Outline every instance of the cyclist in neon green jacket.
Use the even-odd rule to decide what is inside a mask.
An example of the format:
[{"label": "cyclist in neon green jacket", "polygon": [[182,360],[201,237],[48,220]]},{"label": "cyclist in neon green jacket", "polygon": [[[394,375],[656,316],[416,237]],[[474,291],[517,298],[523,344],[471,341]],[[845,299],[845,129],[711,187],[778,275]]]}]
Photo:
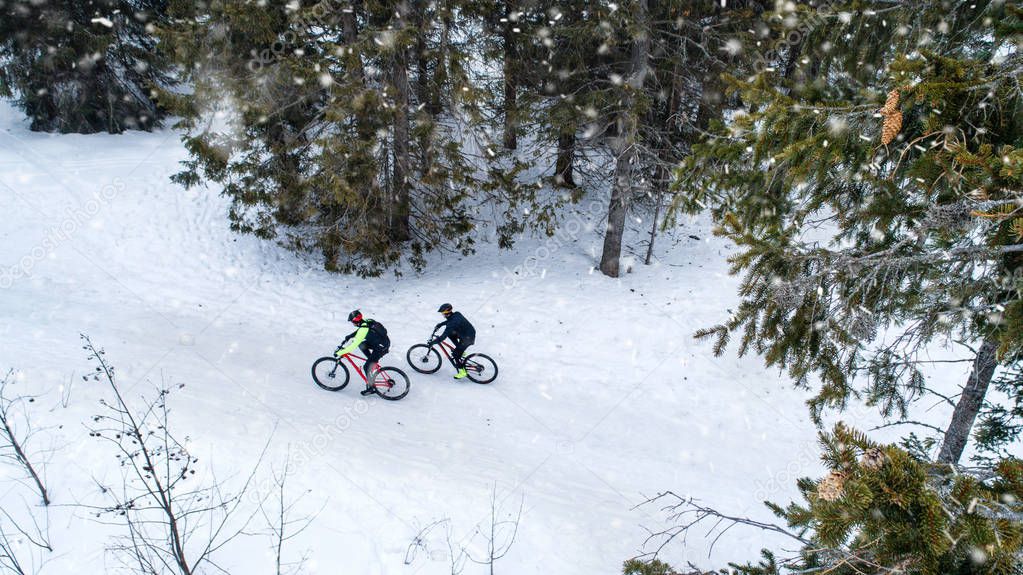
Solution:
[{"label": "cyclist in neon green jacket", "polygon": [[338,358],[351,353],[358,349],[365,353],[366,359],[363,370],[367,380],[367,388],[360,393],[364,395],[369,395],[375,393],[373,383],[378,361],[389,352],[390,341],[385,327],[375,320],[364,318],[360,310],[354,310],[349,315],[349,321],[357,327],[356,331],[348,335],[334,354]]}]

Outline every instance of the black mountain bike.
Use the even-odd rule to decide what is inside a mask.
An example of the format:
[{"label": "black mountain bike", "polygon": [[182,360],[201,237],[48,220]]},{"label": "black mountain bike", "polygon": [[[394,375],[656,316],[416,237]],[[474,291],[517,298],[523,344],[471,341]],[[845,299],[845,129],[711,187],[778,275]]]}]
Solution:
[{"label": "black mountain bike", "polygon": [[[432,346],[428,343],[413,345],[407,352],[407,362],[415,371],[425,374],[431,374],[437,372],[442,364],[441,353],[457,369],[452,356],[454,346],[446,340]],[[479,384],[488,384],[494,381],[498,374],[498,368],[495,361],[487,355],[480,353],[474,353],[464,357],[463,362],[469,379]],[[432,340],[436,332],[429,338]]]}]

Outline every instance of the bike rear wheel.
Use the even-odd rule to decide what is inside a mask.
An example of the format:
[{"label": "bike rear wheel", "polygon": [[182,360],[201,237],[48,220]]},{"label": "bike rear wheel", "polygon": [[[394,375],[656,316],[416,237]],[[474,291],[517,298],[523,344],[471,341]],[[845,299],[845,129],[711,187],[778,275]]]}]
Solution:
[{"label": "bike rear wheel", "polygon": [[479,384],[488,384],[494,381],[498,374],[498,368],[495,361],[485,354],[471,354],[464,359],[464,365],[469,379]]},{"label": "bike rear wheel", "polygon": [[394,401],[400,400],[406,396],[410,389],[410,381],[407,375],[400,369],[393,367],[383,367],[374,375],[374,391],[381,397],[387,400]]},{"label": "bike rear wheel", "polygon": [[406,357],[408,363],[415,371],[425,374],[431,374],[437,372],[443,363],[439,352],[433,347],[422,344],[417,344],[409,348]]},{"label": "bike rear wheel", "polygon": [[315,361],[312,367],[312,376],[316,384],[321,388],[330,391],[339,391],[345,388],[349,382],[350,376],[349,372],[346,366],[337,359],[333,357],[324,357]]}]

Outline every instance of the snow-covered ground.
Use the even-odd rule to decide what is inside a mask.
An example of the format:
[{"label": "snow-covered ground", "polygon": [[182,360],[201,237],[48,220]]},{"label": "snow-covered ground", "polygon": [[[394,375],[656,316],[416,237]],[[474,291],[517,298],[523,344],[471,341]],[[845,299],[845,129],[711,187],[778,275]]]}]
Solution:
[{"label": "snow-covered ground", "polygon": [[[524,239],[513,252],[486,247],[475,257],[436,256],[425,274],[367,280],[331,274],[270,242],[229,232],[225,200],[213,190],[185,190],[167,180],[186,155],[174,131],[90,136],[31,134],[17,112],[0,102],[0,369],[16,368],[18,389],[45,395],[31,406],[37,448],[58,447],[46,460],[46,476],[56,504],[49,512],[54,551],[42,573],[115,573],[119,562],[104,549],[117,526],[103,525],[79,505],[103,501],[98,485],[117,485],[120,475],[110,444],[89,437],[85,426],[109,390],[79,377],[92,369],[78,339],[83,332],[105,349],[131,399],[152,395],[157,385],[185,383],[171,394],[172,426],[191,439],[191,450],[222,479],[244,477],[273,433],[261,478],[291,455],[294,464],[288,490],[303,497],[295,514],[317,516],[310,528],[288,544],[287,559],[307,554],[306,572],[336,574],[451,573],[446,538],[479,551],[483,541],[476,528],[489,524],[492,491],[496,491],[503,517],[524,505],[516,541],[495,572],[519,574],[614,574],[623,560],[642,552],[647,532],[668,526],[657,506],[637,506],[649,496],[670,489],[736,513],[771,519],[758,500],[788,501],[795,496],[794,479],[819,471],[814,429],[806,415],[804,394],[793,390],[783,374],[766,371],[758,358],[713,357],[710,344],[692,340],[695,329],[720,322],[735,302],[736,279],[727,276],[728,245],[711,236],[706,220],[690,222],[674,247],[664,240],[659,265],[639,266],[619,281],[592,271],[600,239],[591,229],[604,205],[581,205],[579,219],[555,239]],[[400,366],[412,375],[412,392],[399,403],[359,397],[357,385],[333,394],[316,388],[308,372],[313,359],[330,353],[349,330],[344,318],[356,306],[387,325],[394,345],[384,363]],[[429,377],[408,370],[404,350],[428,337],[441,302],[451,302],[478,326],[477,348],[495,357],[502,370],[490,386],[453,381],[448,367]],[[727,559],[753,559],[767,540],[759,533],[735,529],[719,541],[708,559],[709,541],[693,538],[668,548],[666,559],[718,567]],[[232,574],[273,573],[268,538],[256,533],[220,550],[217,563]],[[0,505],[13,509],[32,494],[17,484],[0,491]],[[408,566],[407,547],[422,527],[445,518],[450,520],[430,532]],[[487,568],[469,562],[463,573],[485,573]]]}]

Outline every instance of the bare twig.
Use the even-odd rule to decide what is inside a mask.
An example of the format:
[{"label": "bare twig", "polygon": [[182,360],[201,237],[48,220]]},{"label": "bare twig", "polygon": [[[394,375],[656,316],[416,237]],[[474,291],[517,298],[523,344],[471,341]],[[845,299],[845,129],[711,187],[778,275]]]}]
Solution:
[{"label": "bare twig", "polygon": [[945,434],[945,430],[933,425],[922,422],[911,420],[900,420],[876,426],[870,429],[870,431],[874,431],[891,427],[907,425],[913,425],[923,427],[931,430],[943,435]]},{"label": "bare twig", "polygon": [[[698,504],[693,498],[685,498],[669,491],[651,498],[636,507],[671,500],[662,508],[677,525],[661,532],[653,533],[647,538],[646,544],[658,538],[663,539],[654,551],[641,556],[655,557],[678,537],[685,537],[691,529],[709,520],[713,522],[706,535],[716,534],[714,544],[721,535],[719,531],[721,525],[725,525],[726,530],[738,524],[749,526],[762,530],[782,534],[804,545],[809,545],[810,541],[802,536],[776,524],[757,521],[750,518],[726,515],[712,508]],[[713,550],[713,544],[709,552]]]},{"label": "bare twig", "polygon": [[262,515],[268,526],[268,531],[273,541],[273,550],[275,558],[275,575],[285,575],[285,573],[299,573],[309,557],[304,553],[297,562],[288,563],[283,560],[285,543],[301,534],[310,526],[315,517],[302,517],[295,519],[290,516],[302,498],[302,495],[290,501],[287,492],[287,481],[291,473],[290,465],[287,461],[279,474],[276,470],[272,472],[275,489],[274,508],[270,508],[261,501],[259,506]]},{"label": "bare twig", "polygon": [[487,546],[487,556],[477,559],[467,552],[468,558],[475,563],[489,566],[489,575],[494,575],[494,563],[507,555],[516,540],[524,505],[524,493],[520,499],[520,504],[514,518],[504,519],[498,519],[501,512],[495,484],[492,492],[489,529],[485,532],[476,531],[485,539]]},{"label": "bare twig", "polygon": [[[451,575],[460,575],[468,562],[488,566],[489,574],[494,575],[496,562],[505,557],[516,541],[524,509],[524,494],[520,499],[519,505],[515,514],[505,514],[502,510],[502,504],[497,495],[496,484],[492,492],[488,517],[480,520],[469,535],[457,540],[452,533],[451,521],[447,518],[434,521],[422,528],[408,546],[405,557],[405,565],[411,565],[419,552],[429,553],[428,538],[431,532],[440,526],[444,526]],[[485,543],[485,553],[475,557],[470,549],[477,538],[482,538]],[[483,523],[489,520],[489,525]]]},{"label": "bare twig", "polygon": [[[171,430],[167,388],[159,389],[156,398],[136,407],[128,403],[116,381],[114,368],[106,360],[104,351],[95,347],[87,336],[82,335],[84,347],[98,366],[92,380],[105,382],[113,393],[114,403],[100,401],[107,411],[93,418],[90,435],[110,442],[116,449],[116,457],[123,471],[123,484],[118,488],[100,487],[112,503],[92,509],[100,515],[112,515],[126,527],[126,534],[110,547],[130,570],[140,573],[173,573],[184,575],[213,571],[228,573],[213,560],[217,551],[241,535],[259,511],[255,508],[248,515],[239,517],[240,507],[269,446],[269,442],[265,445],[257,463],[236,493],[226,494],[211,469],[211,480],[203,484],[195,478],[197,458],[188,451],[189,439],[180,440]],[[279,534],[282,539],[290,538],[281,526]]]},{"label": "bare twig", "polygon": [[433,529],[441,525],[447,524],[450,520],[446,518],[432,522],[421,529],[410,543],[406,551],[404,562],[405,565],[410,565],[415,562],[416,556],[421,549],[425,553],[429,553],[428,546],[428,536]]},{"label": "bare twig", "polygon": [[[39,520],[34,512],[29,513],[31,528],[26,527],[27,522],[15,518],[7,508],[0,508],[0,572],[10,572],[16,575],[28,575],[39,572],[45,562],[36,552],[46,551],[52,553],[53,548],[49,540],[48,529],[48,518],[44,517],[44,522],[41,526]],[[25,504],[25,508],[31,510],[32,506]]]},{"label": "bare twig", "polygon": [[39,472],[26,454],[25,446],[28,438],[32,433],[30,424],[27,420],[27,415],[24,416],[27,429],[23,435],[18,433],[14,424],[14,408],[26,402],[33,402],[34,398],[23,396],[8,397],[7,393],[8,387],[12,380],[14,371],[10,369],[0,382],[0,456],[12,460],[30,476],[42,500],[43,504],[48,506],[50,502],[49,495]]},{"label": "bare twig", "polygon": [[[821,575],[839,570],[843,566],[851,569],[853,573],[871,573],[877,575],[887,574],[896,575],[904,572],[899,569],[881,565],[863,553],[861,549],[851,550],[843,547],[822,549],[802,532],[798,533],[776,524],[763,522],[744,517],[727,515],[712,508],[696,503],[694,499],[682,497],[668,491],[647,500],[638,506],[666,502],[662,509],[676,526],[652,534],[646,539],[647,544],[656,539],[662,540],[653,551],[642,554],[637,558],[656,558],[666,546],[680,537],[684,540],[692,529],[705,522],[711,524],[705,536],[713,538],[708,554],[713,551],[713,546],[724,533],[734,527],[740,525],[782,535],[801,544],[801,551],[780,560],[781,565],[796,565],[805,553],[825,552],[834,558],[834,562],[827,567],[808,571],[794,571],[794,573],[815,573]],[[869,543],[862,548],[870,548]]]}]

